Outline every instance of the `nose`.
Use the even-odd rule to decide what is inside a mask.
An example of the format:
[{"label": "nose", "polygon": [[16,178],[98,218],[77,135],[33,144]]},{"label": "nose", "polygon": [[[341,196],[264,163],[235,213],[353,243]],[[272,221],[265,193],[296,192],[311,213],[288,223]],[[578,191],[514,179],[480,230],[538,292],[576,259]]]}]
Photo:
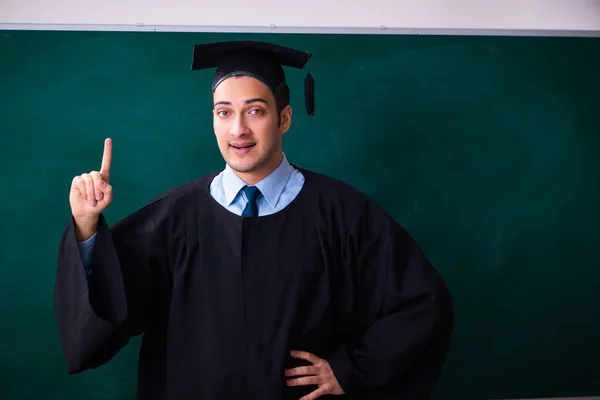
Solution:
[{"label": "nose", "polygon": [[233,136],[237,136],[237,137],[246,135],[250,133],[250,130],[246,123],[245,119],[240,115],[238,114],[235,118],[231,126],[230,134]]}]

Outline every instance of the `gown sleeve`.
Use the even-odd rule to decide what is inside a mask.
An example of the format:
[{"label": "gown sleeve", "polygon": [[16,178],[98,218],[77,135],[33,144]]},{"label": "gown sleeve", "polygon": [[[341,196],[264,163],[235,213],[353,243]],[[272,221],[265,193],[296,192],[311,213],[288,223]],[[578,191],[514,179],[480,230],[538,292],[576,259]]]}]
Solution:
[{"label": "gown sleeve", "polygon": [[357,312],[360,329],[356,340],[338,349],[328,360],[338,381],[349,399],[422,399],[427,398],[440,374],[445,360],[453,327],[454,311],[450,294],[443,280],[408,233],[376,204],[370,202],[347,236],[344,258],[354,277],[357,287]]},{"label": "gown sleeve", "polygon": [[107,226],[104,216],[100,216],[91,259],[93,272],[87,280],[75,233],[74,221],[71,217],[59,243],[54,299],[55,311],[62,348],[70,374],[97,367],[107,362],[126,345],[131,337],[142,333],[148,321],[152,305],[152,287],[153,275],[161,262],[162,257],[157,244],[162,242],[155,223],[156,206],[147,206],[116,224],[112,229]]}]

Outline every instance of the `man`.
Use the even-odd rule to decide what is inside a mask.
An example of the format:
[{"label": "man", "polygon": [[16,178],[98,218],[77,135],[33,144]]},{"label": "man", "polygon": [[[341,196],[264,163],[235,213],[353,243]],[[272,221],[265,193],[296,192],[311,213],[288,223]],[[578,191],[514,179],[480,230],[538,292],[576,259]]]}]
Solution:
[{"label": "man", "polygon": [[[367,196],[337,180],[291,165],[282,152],[282,136],[291,126],[292,114],[282,65],[302,68],[311,54],[261,42],[230,42],[195,46],[193,69],[217,67],[213,87],[215,135],[227,168],[168,191],[109,229],[102,213],[113,199],[109,178],[113,143],[107,138],[101,169],[74,178],[70,193],[72,216],[59,245],[55,306],[62,344],[70,374],[93,368],[108,362],[134,335],[144,334],[139,359],[138,399],[326,399],[344,395],[351,399],[426,399],[439,376],[446,356],[453,324],[453,306],[445,284],[407,232]],[[312,97],[308,89],[308,111],[312,112]]]}]

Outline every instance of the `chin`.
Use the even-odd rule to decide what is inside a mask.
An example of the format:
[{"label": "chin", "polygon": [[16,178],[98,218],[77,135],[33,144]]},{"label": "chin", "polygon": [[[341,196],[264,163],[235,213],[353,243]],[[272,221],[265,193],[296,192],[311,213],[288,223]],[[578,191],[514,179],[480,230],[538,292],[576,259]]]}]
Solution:
[{"label": "chin", "polygon": [[228,165],[235,171],[242,173],[248,173],[253,172],[260,168],[260,165],[254,160],[236,160],[233,158],[228,159]]}]

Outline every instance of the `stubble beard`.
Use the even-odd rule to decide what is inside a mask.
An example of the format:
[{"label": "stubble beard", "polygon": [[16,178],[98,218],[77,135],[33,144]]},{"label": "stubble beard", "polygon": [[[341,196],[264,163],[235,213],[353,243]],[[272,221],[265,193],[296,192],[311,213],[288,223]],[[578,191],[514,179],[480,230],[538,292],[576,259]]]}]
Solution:
[{"label": "stubble beard", "polygon": [[262,155],[257,158],[250,160],[236,160],[229,163],[230,168],[239,173],[250,173],[255,172],[261,169],[266,166],[275,155],[276,152],[275,149],[269,149],[269,151]]}]

